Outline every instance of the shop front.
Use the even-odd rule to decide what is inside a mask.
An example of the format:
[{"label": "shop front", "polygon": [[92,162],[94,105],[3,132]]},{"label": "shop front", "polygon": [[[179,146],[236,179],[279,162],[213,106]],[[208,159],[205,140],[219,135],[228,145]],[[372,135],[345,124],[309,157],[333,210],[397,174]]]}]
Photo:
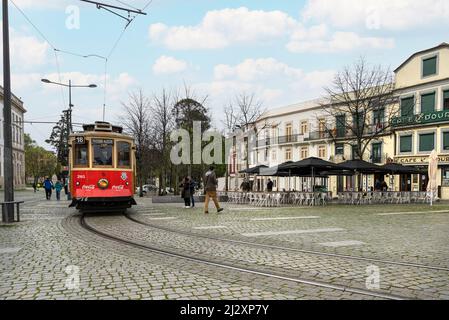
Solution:
[{"label": "shop front", "polygon": [[[398,187],[400,191],[426,191],[429,180],[427,171],[428,169],[428,156],[398,156],[394,158],[394,161],[405,166],[412,166],[422,171],[422,174],[405,175],[401,175]],[[438,176],[437,174],[438,194],[439,198],[446,200],[449,200],[449,155],[440,155],[439,157]]]}]

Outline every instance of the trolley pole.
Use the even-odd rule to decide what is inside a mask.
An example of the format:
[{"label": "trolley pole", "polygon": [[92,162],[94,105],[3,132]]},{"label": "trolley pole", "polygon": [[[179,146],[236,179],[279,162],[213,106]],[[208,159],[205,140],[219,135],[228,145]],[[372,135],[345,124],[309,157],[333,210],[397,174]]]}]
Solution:
[{"label": "trolley pole", "polygon": [[[4,202],[10,202],[14,201],[14,180],[13,165],[12,142],[11,106],[11,88],[10,65],[9,34],[8,4],[8,0],[2,0],[3,39],[3,67],[4,93],[3,91],[4,99],[3,107],[4,123]],[[4,207],[5,208],[2,216],[2,222],[9,223],[14,221],[14,204],[5,204]]]},{"label": "trolley pole", "polygon": [[67,162],[68,172],[65,181],[67,185],[67,200],[72,200],[70,186],[70,156],[69,137],[72,131],[72,106],[73,108],[72,101],[72,84],[70,79],[69,81],[69,108],[67,112],[67,122],[66,151]]}]

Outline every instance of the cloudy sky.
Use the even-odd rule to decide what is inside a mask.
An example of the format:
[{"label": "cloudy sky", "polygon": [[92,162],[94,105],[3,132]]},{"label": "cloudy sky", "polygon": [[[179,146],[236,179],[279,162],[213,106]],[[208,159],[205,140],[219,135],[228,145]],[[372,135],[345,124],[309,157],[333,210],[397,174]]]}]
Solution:
[{"label": "cloudy sky", "polygon": [[[107,106],[106,120],[119,123],[122,101],[126,101],[129,92],[142,88],[147,95],[159,92],[162,88],[175,89],[186,83],[196,90],[198,95],[208,94],[208,101],[216,126],[220,126],[222,108],[235,94],[243,92],[255,93],[268,109],[319,97],[336,72],[363,55],[372,64],[382,64],[393,69],[413,53],[449,41],[449,0],[255,0],[249,1],[227,0],[153,0],[147,10],[148,16],[138,16],[127,29],[113,51],[111,51],[125,26],[125,20],[77,0],[11,0],[10,10],[12,82],[13,92],[23,100],[28,111],[26,120],[45,121],[57,121],[68,104],[68,92],[59,87],[41,83],[40,78],[66,82],[70,79],[76,84],[98,84],[98,89],[73,88],[74,122],[82,123],[101,120],[103,102]],[[41,144],[48,136],[52,125],[26,124],[26,130]],[[121,2],[142,9],[148,0],[102,0],[118,6]],[[16,4],[42,33],[37,32],[12,3]],[[92,56],[85,58],[61,52],[63,51]],[[109,57],[106,71],[105,60],[94,55]],[[79,24],[76,18],[79,10]]]}]

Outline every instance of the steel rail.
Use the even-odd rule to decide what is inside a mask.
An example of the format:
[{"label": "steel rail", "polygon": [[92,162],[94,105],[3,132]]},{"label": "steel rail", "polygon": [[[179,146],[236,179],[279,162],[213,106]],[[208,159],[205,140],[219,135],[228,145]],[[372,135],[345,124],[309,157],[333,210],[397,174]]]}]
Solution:
[{"label": "steel rail", "polygon": [[282,275],[255,270],[256,269],[237,267],[229,264],[214,262],[203,258],[193,257],[159,248],[123,239],[96,229],[91,226],[86,222],[85,215],[82,215],[80,219],[80,225],[86,230],[101,237],[144,250],[176,258],[180,258],[186,260],[207,265],[231,270],[250,274],[272,278],[299,283],[312,286],[335,290],[357,294],[390,300],[408,300],[411,298],[385,293],[372,291],[364,289],[350,287],[341,285],[337,285],[324,282],[293,277],[282,276]]},{"label": "steel rail", "polygon": [[402,266],[449,272],[449,268],[440,267],[414,263],[386,260],[375,258],[370,258],[348,255],[333,253],[328,253],[320,251],[309,250],[264,244],[232,239],[228,239],[204,235],[187,231],[177,230],[155,225],[135,219],[127,214],[123,214],[126,218],[136,223],[157,229],[173,233],[183,234],[194,237],[225,242],[248,245],[256,247],[288,251],[293,252],[304,253],[313,255],[333,257],[354,260],[363,261]]}]

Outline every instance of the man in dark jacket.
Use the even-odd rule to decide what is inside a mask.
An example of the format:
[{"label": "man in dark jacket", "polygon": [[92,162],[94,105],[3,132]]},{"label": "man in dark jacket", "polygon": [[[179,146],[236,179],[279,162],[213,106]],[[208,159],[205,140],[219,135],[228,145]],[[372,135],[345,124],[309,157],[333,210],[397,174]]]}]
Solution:
[{"label": "man in dark jacket", "polygon": [[218,181],[214,170],[216,169],[212,166],[210,166],[208,171],[206,173],[204,179],[205,202],[205,206],[204,210],[205,214],[209,214],[208,210],[210,198],[212,198],[218,213],[219,213],[224,210],[220,206],[217,197],[217,189]]},{"label": "man in dark jacket", "polygon": [[46,195],[46,199],[49,200],[51,199],[52,190],[53,188],[53,184],[51,180],[47,177],[45,181],[44,182],[44,187]]}]

